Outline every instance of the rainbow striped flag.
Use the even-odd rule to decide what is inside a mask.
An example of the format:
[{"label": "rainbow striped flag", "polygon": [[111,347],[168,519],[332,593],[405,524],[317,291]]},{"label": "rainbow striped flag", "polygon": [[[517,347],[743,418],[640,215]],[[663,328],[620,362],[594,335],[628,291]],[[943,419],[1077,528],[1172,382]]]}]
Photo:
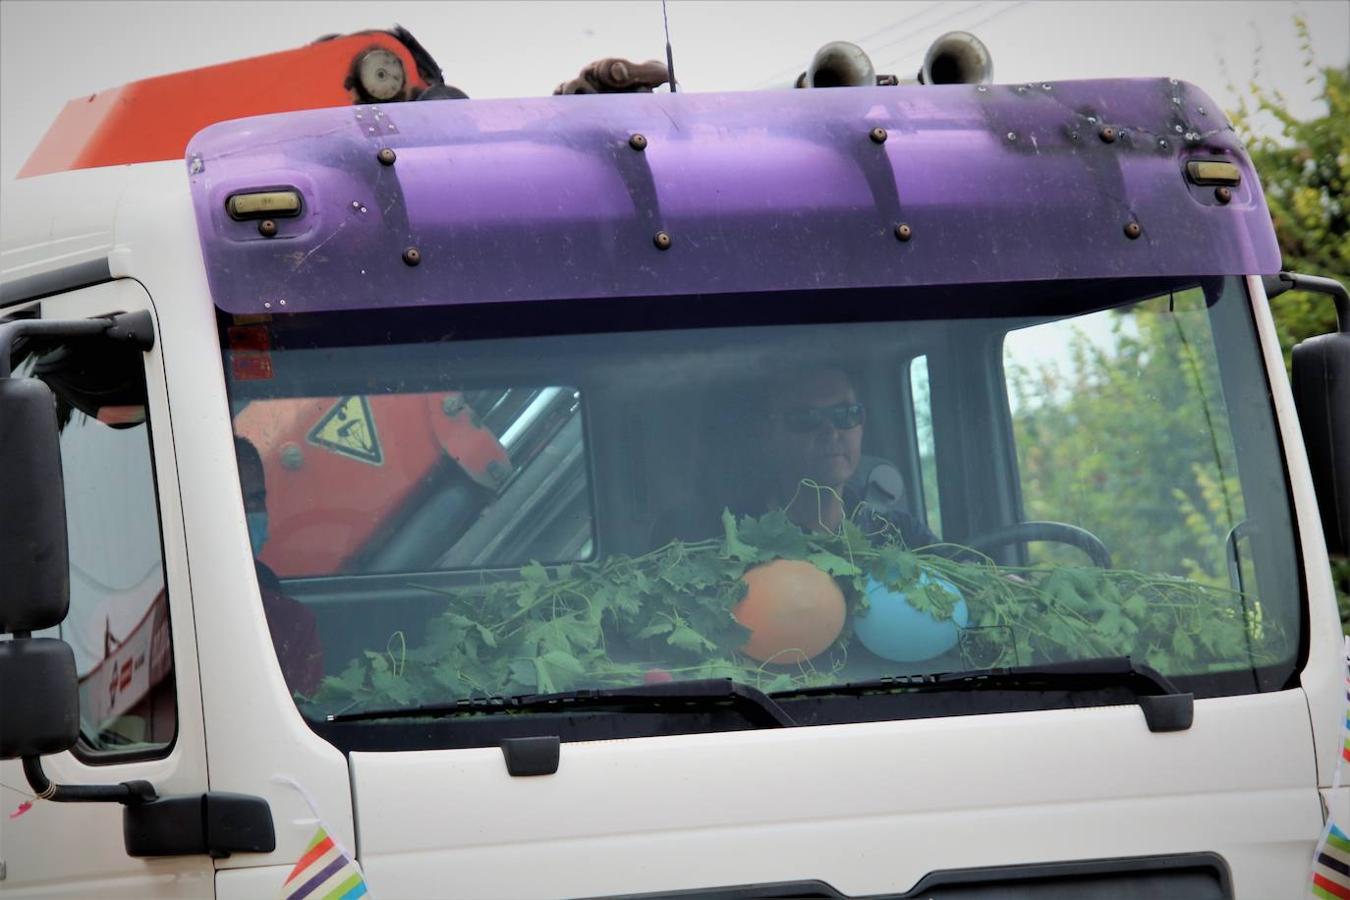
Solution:
[{"label": "rainbow striped flag", "polygon": [[280,897],[284,900],[356,900],[367,895],[367,884],[356,863],[320,825],[314,837],[282,887]]},{"label": "rainbow striped flag", "polygon": [[[1350,837],[1338,827],[1328,812],[1325,828],[1314,853],[1312,876],[1309,885],[1311,895],[1326,900],[1350,900]],[[1341,787],[1344,763],[1350,760],[1350,668],[1345,675],[1347,706],[1342,735],[1342,751],[1333,772],[1331,785],[1333,793]],[[1344,639],[1343,649],[1346,660],[1350,664],[1350,635]]]},{"label": "rainbow striped flag", "polygon": [[1332,824],[1315,860],[1311,890],[1313,896],[1327,900],[1348,900],[1350,896],[1350,838],[1336,826]]}]

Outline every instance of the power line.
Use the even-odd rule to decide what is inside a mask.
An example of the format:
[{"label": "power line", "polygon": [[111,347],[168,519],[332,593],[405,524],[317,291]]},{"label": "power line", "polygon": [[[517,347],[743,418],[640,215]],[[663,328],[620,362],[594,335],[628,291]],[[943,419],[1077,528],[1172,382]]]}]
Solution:
[{"label": "power line", "polygon": [[[974,13],[982,7],[990,6],[989,0],[985,0],[970,7],[956,11],[935,21],[922,26],[915,31],[888,43],[872,48],[874,53],[879,53],[889,48],[908,43],[914,40],[917,34],[934,30],[968,14]],[[959,30],[945,26],[944,31],[951,30]]]},{"label": "power line", "polygon": [[[955,29],[946,30],[961,30],[973,33],[987,24],[1020,7],[1026,5],[1027,0],[1016,0],[977,22]],[[893,70],[900,62],[901,57],[897,55],[894,61],[874,65],[878,71],[887,70]],[[929,42],[939,36],[935,34],[928,37]],[[925,35],[915,35],[916,39]]]},{"label": "power line", "polygon": [[933,2],[917,13],[909,17],[895,20],[888,24],[852,42],[860,46],[875,39],[897,27],[904,25],[912,26],[920,19],[924,18],[930,12],[944,8],[944,4],[937,2]]}]

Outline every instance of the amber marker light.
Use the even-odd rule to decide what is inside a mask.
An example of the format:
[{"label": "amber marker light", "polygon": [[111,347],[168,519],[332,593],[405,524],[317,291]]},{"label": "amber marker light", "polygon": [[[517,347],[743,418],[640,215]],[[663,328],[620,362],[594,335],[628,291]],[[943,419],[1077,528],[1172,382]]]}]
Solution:
[{"label": "amber marker light", "polygon": [[226,209],[231,218],[238,221],[281,216],[297,216],[301,210],[301,198],[297,190],[270,190],[266,191],[233,194],[226,200]]},{"label": "amber marker light", "polygon": [[1215,161],[1193,160],[1186,163],[1186,170],[1189,180],[1194,184],[1207,186],[1212,185],[1235,186],[1241,182],[1241,173],[1237,166],[1231,162]]}]

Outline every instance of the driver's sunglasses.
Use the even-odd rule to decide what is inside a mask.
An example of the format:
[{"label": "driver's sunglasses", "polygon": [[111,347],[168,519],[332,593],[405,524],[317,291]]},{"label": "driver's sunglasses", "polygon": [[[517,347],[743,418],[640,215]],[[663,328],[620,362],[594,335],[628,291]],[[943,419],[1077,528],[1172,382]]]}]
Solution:
[{"label": "driver's sunglasses", "polygon": [[854,403],[820,407],[802,407],[784,411],[780,415],[784,425],[790,431],[804,434],[818,431],[827,423],[837,430],[849,430],[862,426],[866,420],[866,407],[860,403]]}]

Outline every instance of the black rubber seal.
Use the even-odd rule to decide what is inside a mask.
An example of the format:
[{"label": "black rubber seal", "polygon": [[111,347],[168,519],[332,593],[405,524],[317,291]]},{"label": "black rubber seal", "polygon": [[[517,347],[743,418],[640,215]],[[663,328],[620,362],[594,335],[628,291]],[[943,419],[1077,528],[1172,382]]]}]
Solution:
[{"label": "black rubber seal", "polygon": [[78,263],[19,279],[0,285],[0,306],[6,306],[107,282],[113,280],[107,257]]}]

